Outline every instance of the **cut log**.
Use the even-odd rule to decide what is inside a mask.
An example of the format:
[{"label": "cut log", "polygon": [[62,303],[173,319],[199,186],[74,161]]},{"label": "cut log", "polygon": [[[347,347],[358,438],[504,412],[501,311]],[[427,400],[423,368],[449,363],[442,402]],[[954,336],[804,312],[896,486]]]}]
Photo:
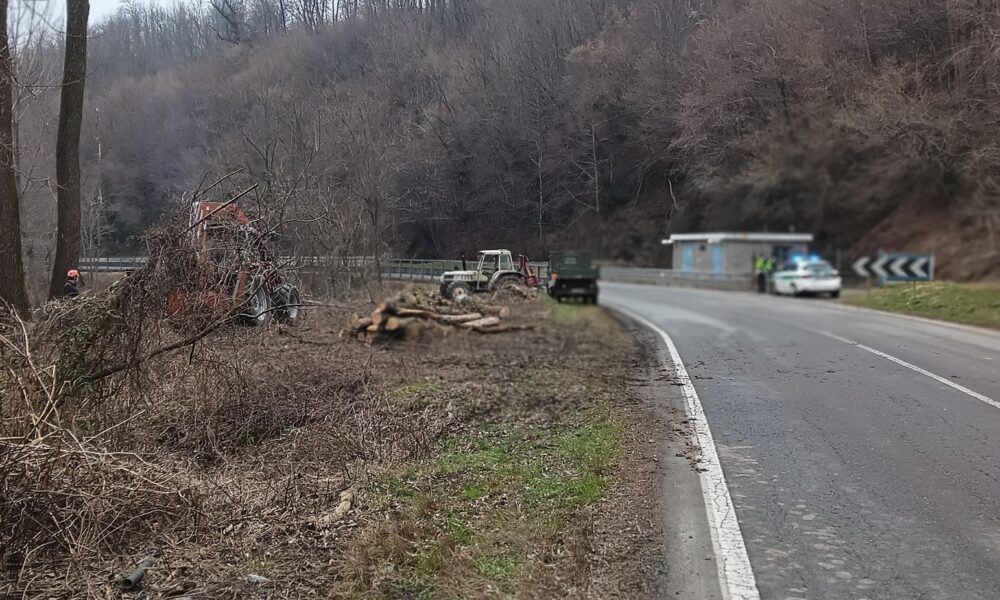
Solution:
[{"label": "cut log", "polygon": [[414,318],[404,318],[396,316],[390,316],[383,325],[383,330],[390,332],[395,332],[405,330],[406,327],[414,321]]},{"label": "cut log", "polygon": [[462,315],[474,312],[480,312],[474,302],[469,306],[457,306],[450,304],[434,307],[433,311],[435,314],[446,315]]},{"label": "cut log", "polygon": [[376,326],[380,326],[384,322],[388,315],[380,309],[376,309],[372,314],[370,319],[372,324]]},{"label": "cut log", "polygon": [[510,318],[512,312],[510,306],[481,305],[476,308],[485,315],[496,316],[502,319]]},{"label": "cut log", "polygon": [[517,331],[533,330],[537,327],[533,325],[497,325],[499,326],[485,327],[472,327],[471,329],[476,332],[482,334],[493,334]]},{"label": "cut log", "polygon": [[369,325],[366,329],[367,332],[374,333],[379,331],[379,326],[380,325],[372,323],[374,324]]},{"label": "cut log", "polygon": [[432,317],[436,314],[428,310],[409,308],[398,308],[396,314],[401,317]]},{"label": "cut log", "polygon": [[399,308],[397,311],[397,316],[407,318],[417,318],[434,320],[444,324],[460,324],[465,322],[474,321],[483,318],[483,314],[479,313],[449,314],[442,314],[428,310],[407,308]]},{"label": "cut log", "polygon": [[440,323],[454,325],[459,325],[464,323],[473,322],[482,319],[483,315],[480,313],[467,313],[469,314],[453,315],[434,315],[432,318]]},{"label": "cut log", "polygon": [[516,294],[528,299],[534,298],[536,294],[533,289],[529,288],[525,286],[518,285],[516,286],[512,286],[508,288]]},{"label": "cut log", "polygon": [[491,316],[492,317],[486,317],[479,319],[462,323],[460,326],[473,329],[487,327],[492,327],[500,324],[500,318]]},{"label": "cut log", "polygon": [[355,320],[352,320],[351,328],[355,330],[363,330],[373,324],[373,319],[370,317],[366,317],[362,318],[360,317]]}]

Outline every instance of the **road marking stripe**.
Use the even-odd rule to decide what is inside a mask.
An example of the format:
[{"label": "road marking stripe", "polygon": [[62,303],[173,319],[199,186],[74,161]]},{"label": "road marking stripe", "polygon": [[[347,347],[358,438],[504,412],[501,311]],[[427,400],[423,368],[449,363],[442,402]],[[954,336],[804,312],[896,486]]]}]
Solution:
[{"label": "road marking stripe", "polygon": [[852,340],[824,331],[816,331],[820,334],[830,338],[859,348],[926,376],[980,401],[997,408],[1000,408],[1000,402],[963,386],[896,357]]},{"label": "road marking stripe", "polygon": [[694,422],[694,428],[701,453],[700,481],[707,513],[723,598],[727,600],[759,600],[760,596],[737,517],[702,404],[674,343],[666,332],[645,318],[628,309],[615,305],[608,305],[657,333],[667,346],[683,391],[689,418]]}]

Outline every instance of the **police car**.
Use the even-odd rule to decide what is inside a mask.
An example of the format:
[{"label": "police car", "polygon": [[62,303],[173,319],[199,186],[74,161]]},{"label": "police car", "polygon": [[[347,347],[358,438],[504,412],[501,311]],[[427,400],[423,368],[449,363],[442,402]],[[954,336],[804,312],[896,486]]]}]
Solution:
[{"label": "police car", "polygon": [[842,279],[838,271],[828,262],[817,257],[794,257],[778,268],[772,275],[772,281],[773,291],[777,294],[797,296],[808,295],[828,294],[833,298],[839,297],[842,287]]}]

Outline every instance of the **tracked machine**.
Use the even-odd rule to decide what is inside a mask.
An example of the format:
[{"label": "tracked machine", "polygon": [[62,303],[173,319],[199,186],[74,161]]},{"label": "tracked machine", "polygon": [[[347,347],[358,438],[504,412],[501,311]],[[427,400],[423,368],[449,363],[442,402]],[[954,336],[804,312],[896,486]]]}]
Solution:
[{"label": "tracked machine", "polygon": [[264,326],[273,319],[286,323],[297,323],[303,316],[300,291],[293,285],[284,281],[266,244],[266,237],[254,228],[248,216],[234,203],[194,202],[191,209],[188,233],[195,251],[196,274],[189,289],[174,290],[168,298],[167,309],[169,318],[178,319],[193,313],[208,314],[216,318],[234,316],[244,323],[253,326]]}]

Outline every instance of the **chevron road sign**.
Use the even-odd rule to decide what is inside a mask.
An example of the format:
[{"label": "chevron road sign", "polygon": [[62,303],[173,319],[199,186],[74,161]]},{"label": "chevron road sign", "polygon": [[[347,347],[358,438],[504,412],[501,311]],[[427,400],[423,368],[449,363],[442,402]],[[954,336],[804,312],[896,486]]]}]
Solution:
[{"label": "chevron road sign", "polygon": [[893,282],[932,281],[934,273],[934,256],[930,254],[908,253],[882,253],[875,256],[863,257],[853,263],[852,268],[861,277],[875,278],[884,281]]}]

